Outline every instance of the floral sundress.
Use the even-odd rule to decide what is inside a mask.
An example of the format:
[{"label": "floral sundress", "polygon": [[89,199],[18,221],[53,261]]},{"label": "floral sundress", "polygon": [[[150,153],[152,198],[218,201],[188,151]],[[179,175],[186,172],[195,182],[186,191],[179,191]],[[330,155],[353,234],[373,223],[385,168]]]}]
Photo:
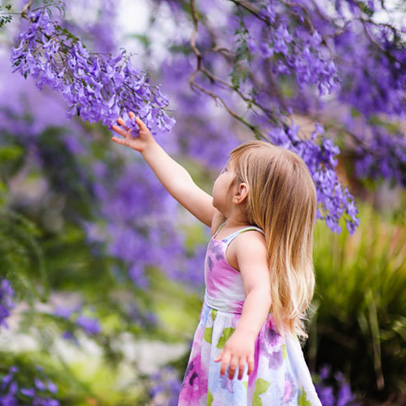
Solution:
[{"label": "floral sundress", "polygon": [[221,362],[214,361],[235,329],[240,318],[245,298],[241,274],[228,263],[225,255],[227,247],[240,233],[250,230],[263,231],[259,228],[252,226],[241,229],[222,240],[215,239],[220,227],[209,241],[205,261],[205,295],[198,326],[195,333],[188,363],[180,393],[178,406],[321,406],[302,352],[298,339],[294,335],[280,336],[275,328],[273,317],[269,314],[259,333],[255,344],[254,369],[249,377],[246,365],[242,380],[238,380],[238,373],[232,381],[228,377],[228,372],[224,375],[220,375]]}]

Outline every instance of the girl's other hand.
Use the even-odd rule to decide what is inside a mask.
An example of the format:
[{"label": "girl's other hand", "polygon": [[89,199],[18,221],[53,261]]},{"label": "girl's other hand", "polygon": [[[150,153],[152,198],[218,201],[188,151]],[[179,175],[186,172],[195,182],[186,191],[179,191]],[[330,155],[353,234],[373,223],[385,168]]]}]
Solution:
[{"label": "girl's other hand", "polygon": [[112,127],[113,130],[124,138],[111,137],[113,141],[119,144],[128,146],[137,151],[143,153],[147,146],[153,143],[154,139],[151,133],[145,124],[140,118],[136,117],[133,112],[129,112],[129,116],[134,119],[139,128],[139,136],[134,137],[128,127],[125,126],[125,121],[121,117],[116,121],[120,126],[114,125]]},{"label": "girl's other hand", "polygon": [[254,350],[256,337],[252,334],[246,333],[245,331],[241,331],[237,328],[227,341],[223,349],[219,355],[214,361],[217,362],[221,362],[220,374],[223,375],[226,373],[227,367],[229,364],[229,379],[233,379],[236,373],[238,367],[238,379],[242,379],[246,364],[248,363],[248,370],[247,374],[249,375],[253,372],[254,366]]}]

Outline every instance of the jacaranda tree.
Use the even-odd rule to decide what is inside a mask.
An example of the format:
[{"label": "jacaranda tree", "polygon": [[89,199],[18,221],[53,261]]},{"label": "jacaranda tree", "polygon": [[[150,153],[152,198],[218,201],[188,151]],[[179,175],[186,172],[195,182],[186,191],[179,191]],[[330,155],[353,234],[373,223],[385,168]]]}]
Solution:
[{"label": "jacaranda tree", "polygon": [[[202,268],[205,244],[191,219],[182,213],[137,155],[111,144],[109,129],[121,115],[136,134],[135,124],[126,114],[132,110],[146,123],[161,144],[203,180],[212,177],[225,161],[229,152],[238,143],[251,138],[263,139],[297,152],[308,165],[318,190],[318,218],[334,232],[341,233],[343,224],[353,234],[360,220],[355,199],[336,173],[340,151],[351,156],[349,171],[353,178],[375,183],[383,180],[406,187],[406,137],[402,125],[406,103],[406,28],[397,23],[403,7],[384,0],[289,1],[285,0],[151,0],[139,4],[150,11],[148,30],[125,41],[138,44],[136,55],[124,50],[116,13],[127,4],[111,0],[31,1],[1,2],[0,17],[0,165],[1,241],[0,327],[6,324],[16,302],[49,302],[53,290],[72,289],[80,293],[79,305],[69,308],[56,308],[44,314],[30,313],[31,323],[57,324],[66,338],[75,341],[75,331],[83,331],[101,345],[113,361],[123,355],[110,346],[116,331],[138,333],[149,328],[160,334],[153,313],[148,312],[150,273],[159,270],[167,278],[198,289],[202,286]],[[40,398],[56,391],[52,383],[18,382],[18,367],[14,365],[7,372],[0,397],[15,399]],[[126,322],[105,332],[88,306],[97,307],[96,315],[113,313]],[[130,282],[136,298],[123,302],[117,293],[125,290]],[[313,130],[305,132],[297,123],[301,116],[313,121]],[[58,258],[79,258],[77,263],[58,262]],[[171,21],[170,33],[163,22]]]}]

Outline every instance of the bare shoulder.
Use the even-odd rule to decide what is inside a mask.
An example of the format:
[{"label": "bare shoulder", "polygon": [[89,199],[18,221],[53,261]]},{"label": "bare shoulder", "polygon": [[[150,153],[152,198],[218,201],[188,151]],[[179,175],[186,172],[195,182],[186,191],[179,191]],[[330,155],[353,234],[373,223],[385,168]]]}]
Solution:
[{"label": "bare shoulder", "polygon": [[267,248],[264,235],[260,231],[250,230],[242,233],[232,241],[226,254],[230,264],[240,272],[244,265],[263,264],[267,264]]},{"label": "bare shoulder", "polygon": [[258,254],[258,255],[265,254],[266,256],[267,248],[266,243],[264,235],[260,232],[255,230],[251,230],[241,233],[235,240],[235,246],[237,254],[240,253],[244,255],[249,255]]}]

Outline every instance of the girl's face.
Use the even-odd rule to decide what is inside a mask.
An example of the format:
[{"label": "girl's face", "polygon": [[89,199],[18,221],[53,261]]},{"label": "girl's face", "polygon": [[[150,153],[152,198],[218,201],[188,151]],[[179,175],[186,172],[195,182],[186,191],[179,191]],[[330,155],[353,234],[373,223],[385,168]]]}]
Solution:
[{"label": "girl's face", "polygon": [[232,184],[235,178],[234,166],[232,161],[229,160],[223,168],[214,183],[212,192],[213,198],[213,206],[223,214],[227,217],[227,213],[228,214],[231,207],[232,197]]}]

